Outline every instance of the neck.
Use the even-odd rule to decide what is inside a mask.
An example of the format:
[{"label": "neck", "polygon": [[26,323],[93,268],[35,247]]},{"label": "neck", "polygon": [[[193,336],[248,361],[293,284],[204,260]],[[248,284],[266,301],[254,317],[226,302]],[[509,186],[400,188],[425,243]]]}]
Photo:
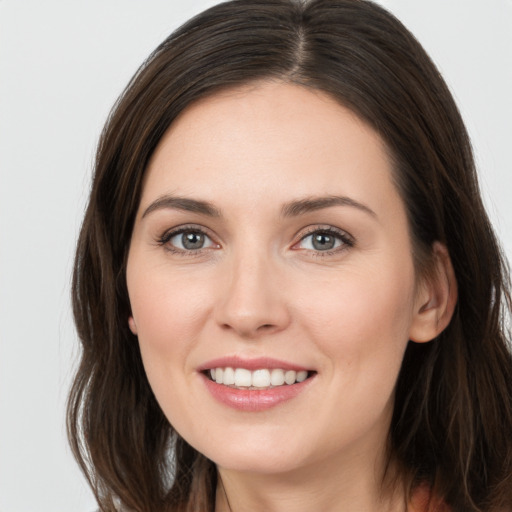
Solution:
[{"label": "neck", "polygon": [[385,471],[385,453],[378,456],[380,464],[366,464],[356,459],[341,465],[339,460],[320,463],[285,473],[271,475],[246,472],[239,472],[218,468],[219,476],[215,512],[309,512],[313,510],[321,510],[325,512],[373,512],[377,510],[384,512],[402,512],[406,509],[403,490],[399,479],[394,478],[397,469],[392,465]]}]

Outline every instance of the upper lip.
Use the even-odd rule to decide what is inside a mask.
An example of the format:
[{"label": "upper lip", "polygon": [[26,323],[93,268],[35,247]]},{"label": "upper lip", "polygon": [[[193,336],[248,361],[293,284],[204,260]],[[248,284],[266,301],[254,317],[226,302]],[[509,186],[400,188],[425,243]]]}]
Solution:
[{"label": "upper lip", "polygon": [[243,358],[239,356],[228,356],[210,360],[199,366],[198,371],[203,371],[215,368],[224,368],[228,367],[235,368],[243,368],[252,371],[260,369],[276,369],[302,371],[311,371],[311,369],[298,364],[293,363],[268,357],[247,358]]}]

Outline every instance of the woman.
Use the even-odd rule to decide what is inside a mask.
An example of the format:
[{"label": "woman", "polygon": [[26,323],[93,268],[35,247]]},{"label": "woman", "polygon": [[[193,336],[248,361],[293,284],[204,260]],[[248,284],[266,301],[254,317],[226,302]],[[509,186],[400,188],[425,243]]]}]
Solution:
[{"label": "woman", "polygon": [[512,509],[512,362],[503,323],[511,307],[507,269],[480,199],[469,140],[454,101],[431,61],[411,34],[391,15],[371,2],[350,0],[243,0],[221,4],[192,19],[160,45],[135,76],[113,110],[100,142],[92,191],[77,250],[73,287],[74,313],[84,352],[69,401],[69,433],[74,450],[103,510],[114,510],[117,499],[123,509],[140,511],[339,510],[412,510],[499,511]]}]

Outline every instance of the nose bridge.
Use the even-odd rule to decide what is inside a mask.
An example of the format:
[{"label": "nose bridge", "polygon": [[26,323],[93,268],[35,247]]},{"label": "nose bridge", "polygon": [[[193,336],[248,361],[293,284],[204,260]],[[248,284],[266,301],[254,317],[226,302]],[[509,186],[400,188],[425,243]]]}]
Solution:
[{"label": "nose bridge", "polygon": [[253,245],[246,246],[234,249],[227,262],[226,283],[223,300],[220,301],[218,309],[218,320],[223,328],[233,330],[243,337],[252,337],[264,332],[273,332],[283,329],[289,321],[286,301],[279,285],[279,275],[280,271],[277,259],[267,248]]}]

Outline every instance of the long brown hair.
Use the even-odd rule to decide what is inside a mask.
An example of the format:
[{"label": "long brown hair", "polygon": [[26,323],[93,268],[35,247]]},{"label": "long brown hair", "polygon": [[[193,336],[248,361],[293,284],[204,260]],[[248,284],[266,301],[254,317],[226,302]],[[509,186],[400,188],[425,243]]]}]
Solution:
[{"label": "long brown hair", "polygon": [[427,269],[435,240],[448,247],[458,284],[459,300],[451,323],[438,339],[428,344],[409,343],[398,380],[390,438],[391,450],[411,488],[426,482],[457,511],[495,511],[512,508],[512,359],[505,326],[511,307],[507,267],[481,201],[470,142],[457,107],[441,76],[421,46],[396,18],[377,5],[363,0],[236,0],[213,7],[191,20],[166,39],[139,69],[113,109],[100,139],[90,199],[78,242],[72,288],[74,316],[82,347],[81,359],[68,402],[68,428],[72,449],[91,485],[102,511],[113,511],[116,496],[125,507],[141,512],[213,510],[217,475],[213,464],[179,437],[163,415],[146,379],[136,337],[127,329],[130,310],[125,278],[125,264],[144,174],[150,156],[173,120],[190,104],[221,89],[267,79],[291,82],[326,92],[360,116],[381,135],[395,164],[396,184],[407,207],[417,271]]}]

